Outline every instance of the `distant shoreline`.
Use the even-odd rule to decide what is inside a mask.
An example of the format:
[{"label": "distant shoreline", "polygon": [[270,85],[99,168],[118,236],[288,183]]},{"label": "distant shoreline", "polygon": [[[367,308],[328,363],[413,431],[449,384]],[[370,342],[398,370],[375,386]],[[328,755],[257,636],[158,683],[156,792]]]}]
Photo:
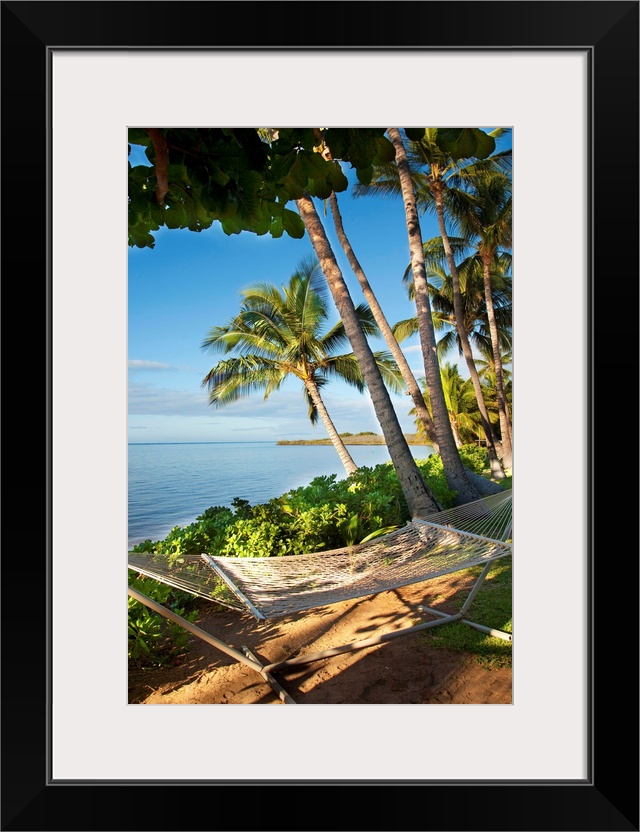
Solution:
[{"label": "distant shoreline", "polygon": [[[356,435],[341,435],[341,438],[345,445],[385,445],[386,443],[383,436],[374,434],[360,434]],[[277,440],[276,445],[332,445],[330,438],[322,439],[306,440],[302,439],[296,440]],[[425,441],[416,434],[404,434],[406,440],[409,445],[414,445],[427,446],[429,443]]]}]

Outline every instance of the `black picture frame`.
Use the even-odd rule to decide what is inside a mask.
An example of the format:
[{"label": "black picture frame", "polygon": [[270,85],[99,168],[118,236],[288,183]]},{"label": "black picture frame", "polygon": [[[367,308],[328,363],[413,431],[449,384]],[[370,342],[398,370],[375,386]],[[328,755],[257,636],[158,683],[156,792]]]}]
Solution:
[{"label": "black picture frame", "polygon": [[[612,417],[612,399],[633,388],[628,355],[637,355],[638,129],[638,2],[452,2],[336,3],[340,24],[324,25],[308,5],[279,2],[2,2],[3,214],[3,262],[8,311],[21,310],[9,331],[8,410],[15,412],[20,396],[43,414],[29,452],[45,474],[34,478],[34,464],[12,463],[6,477],[11,494],[22,502],[22,511],[7,513],[8,541],[2,561],[2,665],[6,684],[2,697],[2,830],[332,830],[519,830],[595,832],[638,830],[638,536],[625,534],[626,522],[617,523],[630,488],[621,478],[623,453],[605,439],[619,433],[619,414]],[[56,783],[48,778],[51,749],[50,725],[51,429],[50,252],[49,63],[52,49],[301,48],[313,49],[581,49],[589,52],[591,91],[590,182],[589,389],[589,618],[590,692],[589,772],[585,782],[543,781],[405,782],[324,780],[312,783],[271,779],[266,765],[264,781],[199,782],[145,781]],[[544,499],[549,506],[562,497],[561,462],[557,484]],[[568,152],[556,135],[548,154]],[[34,515],[46,519],[34,541]],[[29,368],[24,361],[24,346],[33,349]],[[560,637],[553,649],[572,650]],[[633,428],[624,443],[636,448]],[[633,306],[631,327],[623,320]],[[33,334],[46,334],[45,348]]]}]

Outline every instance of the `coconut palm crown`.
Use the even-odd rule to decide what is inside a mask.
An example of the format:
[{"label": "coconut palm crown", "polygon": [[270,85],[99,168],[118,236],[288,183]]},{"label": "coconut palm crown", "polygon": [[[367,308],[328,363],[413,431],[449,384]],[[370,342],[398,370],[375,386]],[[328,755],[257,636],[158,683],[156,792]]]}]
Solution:
[{"label": "coconut palm crown", "polygon": [[[441,237],[436,237],[424,243],[425,260],[433,318],[434,329],[442,334],[437,343],[438,357],[443,360],[450,350],[462,351],[456,327],[451,276],[448,272]],[[477,353],[488,361],[493,361],[493,351],[487,315],[482,261],[477,251],[464,259],[457,266],[461,291],[461,303],[464,314],[464,327],[470,342]],[[499,251],[495,256],[490,272],[492,298],[500,346],[503,352],[511,349],[512,331],[512,299],[511,256],[509,252]],[[418,320],[414,317],[396,323],[393,327],[394,336],[401,342],[418,333]],[[457,255],[464,254],[473,247],[461,238],[451,237],[452,252]],[[403,278],[409,299],[414,300],[413,276],[410,265],[406,268]]]},{"label": "coconut palm crown", "polygon": [[[356,468],[330,418],[319,391],[332,379],[341,379],[362,393],[367,387],[354,353],[338,352],[349,342],[341,320],[324,332],[323,328],[328,318],[327,285],[319,263],[312,257],[301,261],[287,284],[280,289],[273,284],[258,283],[241,290],[242,302],[240,312],[225,325],[213,327],[202,343],[202,349],[236,355],[220,361],[208,372],[201,384],[209,390],[209,403],[215,406],[223,406],[258,391],[264,391],[264,399],[280,388],[287,377],[294,376],[301,381],[311,423],[315,424],[321,418],[349,474]],[[388,352],[375,352],[375,358],[386,385],[396,393],[403,389],[396,364]],[[368,336],[378,335],[378,329],[367,305],[362,303],[356,310],[364,333]]]}]

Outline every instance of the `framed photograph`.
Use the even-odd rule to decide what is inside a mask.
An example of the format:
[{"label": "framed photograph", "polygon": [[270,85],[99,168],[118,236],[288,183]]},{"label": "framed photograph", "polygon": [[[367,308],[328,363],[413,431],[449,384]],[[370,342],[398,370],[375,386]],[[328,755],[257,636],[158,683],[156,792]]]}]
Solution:
[{"label": "framed photograph", "polygon": [[[16,336],[28,321],[28,344],[45,332],[45,414],[32,441],[46,472],[34,509],[47,520],[35,546],[29,518],[25,544],[6,547],[3,562],[4,637],[2,830],[404,830],[519,830],[597,832],[638,830],[637,543],[621,533],[628,478],[616,463],[636,443],[633,434],[621,446],[603,442],[620,431],[629,382],[627,351],[637,349],[638,271],[626,241],[638,242],[638,2],[455,2],[294,4],[281,2],[2,2],[5,284],[22,294]],[[348,125],[460,123],[511,127],[514,153],[514,355],[515,379],[514,694],[511,705],[317,706],[302,708],[142,707],[126,703],[125,567],[127,496],[127,247],[125,239],[125,140],[129,125],[218,126],[313,123]],[[34,507],[31,465],[11,466],[10,491]],[[43,399],[23,362],[9,389]],[[631,330],[617,311],[633,307]]]}]

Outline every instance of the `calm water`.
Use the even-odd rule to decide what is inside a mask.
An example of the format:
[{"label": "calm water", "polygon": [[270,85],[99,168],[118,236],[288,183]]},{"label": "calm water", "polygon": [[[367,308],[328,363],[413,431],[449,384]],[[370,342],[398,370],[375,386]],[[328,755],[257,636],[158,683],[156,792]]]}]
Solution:
[{"label": "calm water", "polygon": [[[307,485],[314,477],[333,474],[342,480],[345,472],[333,446],[280,446],[272,442],[242,443],[130,444],[128,448],[128,527],[129,547],[146,539],[162,540],[174,526],[186,526],[212,505],[231,506],[232,499],[239,497],[255,504],[280,496],[292,489]],[[348,446],[356,465],[372,467],[390,459],[386,446]],[[429,455],[432,449],[426,446],[412,446],[413,455],[419,459]]]}]

